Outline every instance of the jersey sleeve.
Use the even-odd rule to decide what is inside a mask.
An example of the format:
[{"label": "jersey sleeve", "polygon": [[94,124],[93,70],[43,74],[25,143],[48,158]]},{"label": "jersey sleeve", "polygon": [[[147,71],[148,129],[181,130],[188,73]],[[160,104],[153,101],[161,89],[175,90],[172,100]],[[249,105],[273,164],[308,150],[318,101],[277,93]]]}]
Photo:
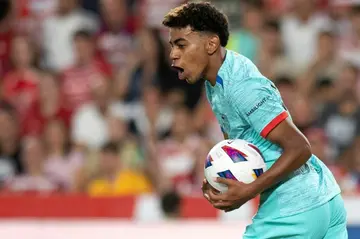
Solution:
[{"label": "jersey sleeve", "polygon": [[[231,101],[230,103],[234,105],[236,112],[258,133],[263,137],[266,138],[269,133],[279,124],[289,116],[288,112],[284,104],[278,91],[271,83],[266,84],[252,84],[248,86],[244,85],[240,87],[234,87],[233,92],[231,95]],[[254,79],[255,82],[258,79]]]}]

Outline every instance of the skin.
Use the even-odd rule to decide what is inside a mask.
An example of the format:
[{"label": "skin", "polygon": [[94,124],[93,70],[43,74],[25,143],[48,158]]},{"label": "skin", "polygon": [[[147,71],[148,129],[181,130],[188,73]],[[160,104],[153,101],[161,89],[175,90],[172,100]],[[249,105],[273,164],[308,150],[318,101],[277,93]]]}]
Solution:
[{"label": "skin", "polygon": [[[298,130],[291,120],[288,118],[275,127],[266,137],[270,141],[282,147],[283,153],[273,166],[252,183],[246,184],[231,179],[217,178],[217,181],[228,186],[228,190],[221,194],[217,192],[204,180],[202,188],[204,196],[214,207],[228,212],[240,207],[248,201],[269,188],[273,186],[294,171],[306,163],[311,156],[310,144],[303,134]],[[192,85],[201,79],[207,79],[212,85],[216,85],[216,76],[225,58],[225,48],[220,45],[220,39],[216,34],[199,32],[194,31],[189,27],[183,28],[170,28],[170,40],[171,50],[170,57],[172,61],[172,66],[176,68],[182,68],[183,72],[179,74],[180,80],[185,80]],[[229,137],[225,134],[225,138]]]}]

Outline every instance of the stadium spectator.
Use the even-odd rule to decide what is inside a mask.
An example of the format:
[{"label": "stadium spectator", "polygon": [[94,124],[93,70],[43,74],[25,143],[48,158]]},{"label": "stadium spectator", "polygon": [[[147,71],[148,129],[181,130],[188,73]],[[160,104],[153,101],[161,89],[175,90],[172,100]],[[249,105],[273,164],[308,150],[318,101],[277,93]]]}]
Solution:
[{"label": "stadium spectator", "polygon": [[122,69],[126,64],[127,59],[129,55],[134,53],[134,49],[136,41],[134,41],[133,34],[127,27],[128,13],[127,5],[125,0],[100,0],[100,11],[102,19],[102,25],[99,32],[98,37],[98,48],[103,57],[112,65],[112,70],[116,73]]},{"label": "stadium spectator", "polygon": [[284,55],[284,51],[281,40],[280,30],[280,26],[278,21],[265,21],[262,31],[260,35],[260,44],[254,60],[262,74],[268,78],[274,80],[279,77],[287,74],[290,66]]},{"label": "stadium spectator", "polygon": [[44,65],[54,71],[59,72],[69,67],[74,64],[75,58],[73,50],[72,39],[75,32],[84,28],[94,32],[98,29],[98,23],[95,17],[78,7],[78,0],[62,0],[58,2],[58,6],[55,15],[45,21],[44,26],[43,48],[44,54]]},{"label": "stadium spectator", "polygon": [[164,185],[165,188],[174,189],[183,194],[187,194],[196,190],[195,185],[198,186],[203,180],[199,178],[198,167],[198,162],[199,160],[203,161],[204,154],[202,149],[206,146],[201,137],[193,132],[193,127],[190,123],[190,112],[183,106],[178,106],[175,111],[173,123],[168,135],[162,139],[155,139],[155,149],[152,153],[151,158],[154,164],[158,165],[160,181],[161,180],[168,183],[168,185]]},{"label": "stadium spectator", "polygon": [[320,33],[325,30],[331,30],[331,23],[328,16],[316,12],[315,0],[295,0],[291,2],[293,11],[289,14],[285,14],[285,15],[281,22],[281,29],[282,39],[284,43],[285,56],[292,66],[289,72],[294,76],[303,73],[309,66],[310,62],[315,56],[317,44],[317,40]]},{"label": "stadium spectator", "polygon": [[355,92],[358,90],[357,85],[360,81],[359,80],[360,73],[359,75],[359,68],[351,64],[348,64],[343,66],[339,73],[339,76],[335,83],[335,99],[340,99],[345,96],[350,94],[355,96],[359,93]]},{"label": "stadium spectator", "polygon": [[71,115],[71,111],[64,106],[63,94],[61,95],[58,79],[55,78],[57,77],[49,72],[42,72],[41,75],[38,87],[39,87],[39,93],[38,98],[30,107],[26,113],[23,120],[22,125],[22,136],[33,135],[39,135],[43,133],[44,128],[50,121],[55,119],[63,121],[67,129],[70,125]]},{"label": "stadium spectator", "polygon": [[89,183],[87,189],[88,193],[93,196],[115,196],[138,195],[138,194],[151,192],[152,188],[151,184],[143,174],[127,169],[123,169],[120,162],[119,157],[119,148],[117,144],[107,143],[101,148],[101,152],[99,162],[98,169],[92,179]]},{"label": "stadium spectator", "polygon": [[15,174],[19,174],[24,172],[24,166],[21,157],[21,144],[20,146],[21,139],[19,133],[19,122],[16,111],[12,106],[5,102],[1,102],[0,105],[0,154],[1,168],[2,180],[6,178]]},{"label": "stadium spectator", "polygon": [[295,99],[297,95],[298,94],[296,85],[293,79],[285,76],[281,76],[279,77],[274,79],[274,82],[280,93],[283,99],[283,101],[285,105],[289,110],[291,113],[293,110],[293,106]]},{"label": "stadium spectator", "polygon": [[75,111],[84,104],[88,103],[92,100],[91,93],[91,88],[95,87],[103,82],[100,81],[106,80],[106,81],[111,79],[111,71],[106,62],[95,56],[95,42],[92,33],[84,29],[80,30],[75,32],[73,38],[75,61],[73,65],[62,72],[61,81],[62,94],[64,94],[65,105],[70,111]]},{"label": "stadium spectator", "polygon": [[233,50],[244,55],[245,56],[254,61],[259,50],[260,44],[260,36],[263,25],[264,18],[262,12],[264,6],[263,5],[262,1],[247,1],[243,3],[242,16],[241,24],[242,28],[238,30],[234,30],[231,35],[229,40],[228,47]]},{"label": "stadium spectator", "polygon": [[311,92],[311,89],[314,88],[317,83],[320,79],[325,78],[329,79],[333,81],[337,79],[342,68],[344,64],[337,56],[336,47],[336,40],[335,36],[332,32],[328,32],[320,32],[318,38],[315,56],[307,71],[299,77],[298,82],[298,86],[304,94]]},{"label": "stadium spectator", "polygon": [[97,81],[101,84],[93,85],[91,91],[93,100],[83,106],[77,110],[73,116],[71,126],[71,139],[73,143],[82,148],[93,149],[99,149],[103,144],[109,140],[109,135],[108,120],[110,116],[117,116],[117,112],[112,101],[112,96],[108,93],[112,92],[110,91],[111,83],[102,78]]},{"label": "stadium spectator", "polygon": [[181,200],[181,196],[175,191],[170,191],[161,195],[161,208],[167,219],[173,220],[174,219],[178,219],[182,216],[180,214]]},{"label": "stadium spectator", "polygon": [[345,60],[358,67],[360,67],[360,6],[355,6],[352,8],[351,15],[351,31],[346,35],[342,37],[340,46],[339,51],[340,49],[340,56]]},{"label": "stadium spectator", "polygon": [[332,103],[328,104],[321,117],[319,120],[321,127],[325,129],[325,131],[330,143],[332,152],[332,156],[331,156],[333,160],[345,160],[349,155],[348,150],[350,150],[353,143],[360,135],[360,113],[359,106],[355,98],[354,94],[347,94],[342,97],[338,103]]},{"label": "stadium spectator", "polygon": [[30,39],[34,42],[37,49],[41,47],[41,44],[43,40],[43,27],[44,27],[43,23],[48,19],[56,14],[57,7],[59,0],[19,0],[15,1],[11,1],[15,3],[16,15],[17,20],[16,21],[16,28],[22,33],[28,35]]},{"label": "stadium spectator", "polygon": [[39,79],[40,78],[39,73],[35,66],[36,66],[35,57],[32,47],[29,41],[25,36],[19,36],[14,38],[11,44],[11,54],[9,59],[12,64],[11,70],[4,76],[3,89],[2,88],[4,99],[13,105],[16,109],[22,122],[24,115],[32,104],[37,100]]},{"label": "stadium spectator", "polygon": [[45,127],[44,134],[44,140],[46,152],[46,160],[44,164],[44,169],[47,176],[50,180],[58,186],[61,190],[66,191],[73,191],[75,187],[74,185],[75,181],[75,176],[77,175],[84,163],[84,155],[82,152],[76,151],[72,148],[69,139],[68,130],[65,125],[63,121],[59,120],[52,120],[47,123]]},{"label": "stadium spectator", "polygon": [[53,192],[57,190],[57,186],[47,177],[44,171],[45,150],[42,141],[38,138],[27,138],[24,142],[24,149],[22,153],[22,162],[24,165],[24,173],[23,173],[8,180],[6,187],[6,189],[15,192]]},{"label": "stadium spectator", "polygon": [[120,150],[119,151],[119,156],[121,160],[121,164],[124,169],[129,169],[143,171],[144,169],[144,164],[143,153],[139,145],[139,141],[129,130],[128,124],[124,120],[119,117],[113,117],[115,116],[109,118],[108,122],[109,126],[109,141],[115,144],[119,145]]}]

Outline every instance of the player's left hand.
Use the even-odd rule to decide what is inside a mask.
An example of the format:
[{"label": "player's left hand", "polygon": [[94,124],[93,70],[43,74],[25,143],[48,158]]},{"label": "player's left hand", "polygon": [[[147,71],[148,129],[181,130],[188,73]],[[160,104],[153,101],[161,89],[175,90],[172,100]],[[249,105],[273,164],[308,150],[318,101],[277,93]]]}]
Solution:
[{"label": "player's left hand", "polygon": [[228,189],[225,193],[216,194],[211,191],[209,193],[209,198],[215,208],[228,212],[237,209],[250,200],[255,197],[257,194],[254,188],[251,184],[246,184],[235,180],[222,178],[219,177],[215,180],[219,183],[227,185]]}]

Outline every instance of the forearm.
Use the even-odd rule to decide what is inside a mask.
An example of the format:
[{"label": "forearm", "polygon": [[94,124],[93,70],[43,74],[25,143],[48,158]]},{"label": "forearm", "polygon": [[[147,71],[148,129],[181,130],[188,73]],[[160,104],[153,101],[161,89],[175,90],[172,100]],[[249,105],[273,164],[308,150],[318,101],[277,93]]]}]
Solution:
[{"label": "forearm", "polygon": [[262,192],[276,184],[306,163],[311,156],[310,146],[306,144],[302,148],[298,148],[294,147],[283,151],[283,153],[280,157],[272,166],[272,167],[263,174],[256,180],[252,183],[256,195]]}]

